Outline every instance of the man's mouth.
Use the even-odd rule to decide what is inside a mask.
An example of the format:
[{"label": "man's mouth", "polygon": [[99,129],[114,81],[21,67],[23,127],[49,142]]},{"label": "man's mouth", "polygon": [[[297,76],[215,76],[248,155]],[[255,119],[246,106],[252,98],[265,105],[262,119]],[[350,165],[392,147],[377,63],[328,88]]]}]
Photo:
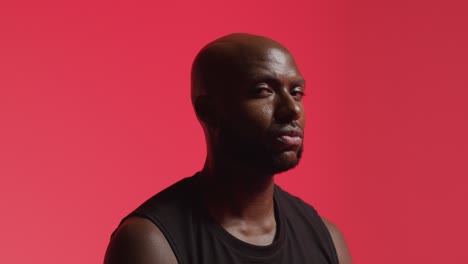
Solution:
[{"label": "man's mouth", "polygon": [[281,135],[276,138],[276,139],[285,145],[292,146],[301,146],[302,144],[302,139],[300,136],[294,135],[296,136],[286,135]]}]

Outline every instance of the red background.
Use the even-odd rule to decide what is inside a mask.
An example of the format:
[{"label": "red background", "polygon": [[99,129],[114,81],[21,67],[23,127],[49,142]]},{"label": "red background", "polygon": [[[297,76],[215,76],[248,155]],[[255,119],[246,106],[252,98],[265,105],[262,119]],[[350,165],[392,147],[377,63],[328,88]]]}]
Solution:
[{"label": "red background", "polygon": [[191,108],[189,93],[189,70],[196,52],[210,40],[232,32],[248,32],[269,36],[281,42],[291,50],[308,82],[308,89],[305,101],[308,119],[304,159],[298,168],[277,177],[277,183],[311,203],[324,215],[340,226],[348,241],[355,263],[464,263],[468,257],[466,246],[468,214],[467,202],[468,150],[467,5],[462,1],[308,1],[304,0],[278,1],[45,1],[1,1],[0,7],[0,263],[101,263],[111,233],[121,218],[154,193],[201,168],[205,151],[202,133]]}]

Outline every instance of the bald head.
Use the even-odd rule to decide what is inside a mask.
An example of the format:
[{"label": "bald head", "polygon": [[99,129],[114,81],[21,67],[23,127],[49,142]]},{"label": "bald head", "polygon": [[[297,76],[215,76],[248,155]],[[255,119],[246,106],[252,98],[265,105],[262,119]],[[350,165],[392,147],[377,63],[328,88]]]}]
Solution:
[{"label": "bald head", "polygon": [[276,41],[266,37],[243,33],[235,33],[219,38],[208,44],[199,52],[194,61],[192,66],[191,87],[191,93],[192,103],[195,105],[197,99],[201,95],[216,96],[225,92],[234,81],[240,81],[239,78],[246,77],[244,73],[254,60],[263,59],[268,55],[268,51],[276,50],[286,56],[294,63],[292,57],[286,48]]},{"label": "bald head", "polygon": [[[243,166],[260,171],[266,175],[283,171],[293,167],[298,163],[302,152],[302,132],[305,122],[302,100],[304,94],[305,82],[292,57],[288,50],[276,41],[265,37],[247,34],[231,34],[218,39],[205,46],[195,58],[192,69],[192,101],[198,118],[204,130],[207,144],[207,160],[213,160],[234,162],[238,166]],[[283,134],[287,138],[280,138]]]}]

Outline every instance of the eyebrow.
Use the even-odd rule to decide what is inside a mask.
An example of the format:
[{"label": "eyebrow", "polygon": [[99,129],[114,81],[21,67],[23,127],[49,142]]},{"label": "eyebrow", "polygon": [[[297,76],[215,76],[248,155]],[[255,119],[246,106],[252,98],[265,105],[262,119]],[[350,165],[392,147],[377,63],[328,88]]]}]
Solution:
[{"label": "eyebrow", "polygon": [[301,87],[305,88],[306,82],[303,78],[300,78],[291,82],[293,85],[294,86],[303,86]]}]

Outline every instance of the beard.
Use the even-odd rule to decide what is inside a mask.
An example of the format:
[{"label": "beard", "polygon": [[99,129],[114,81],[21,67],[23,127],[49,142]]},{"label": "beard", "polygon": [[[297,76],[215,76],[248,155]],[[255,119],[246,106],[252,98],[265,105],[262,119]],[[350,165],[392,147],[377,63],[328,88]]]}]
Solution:
[{"label": "beard", "polygon": [[297,151],[295,159],[288,159],[283,156],[281,151],[275,150],[272,148],[272,144],[268,144],[269,140],[273,140],[272,133],[267,133],[268,140],[259,140],[246,136],[229,126],[227,121],[220,124],[219,131],[218,151],[224,155],[245,166],[253,169],[265,175],[271,175],[287,171],[297,166],[302,156],[303,150],[303,144]]}]

